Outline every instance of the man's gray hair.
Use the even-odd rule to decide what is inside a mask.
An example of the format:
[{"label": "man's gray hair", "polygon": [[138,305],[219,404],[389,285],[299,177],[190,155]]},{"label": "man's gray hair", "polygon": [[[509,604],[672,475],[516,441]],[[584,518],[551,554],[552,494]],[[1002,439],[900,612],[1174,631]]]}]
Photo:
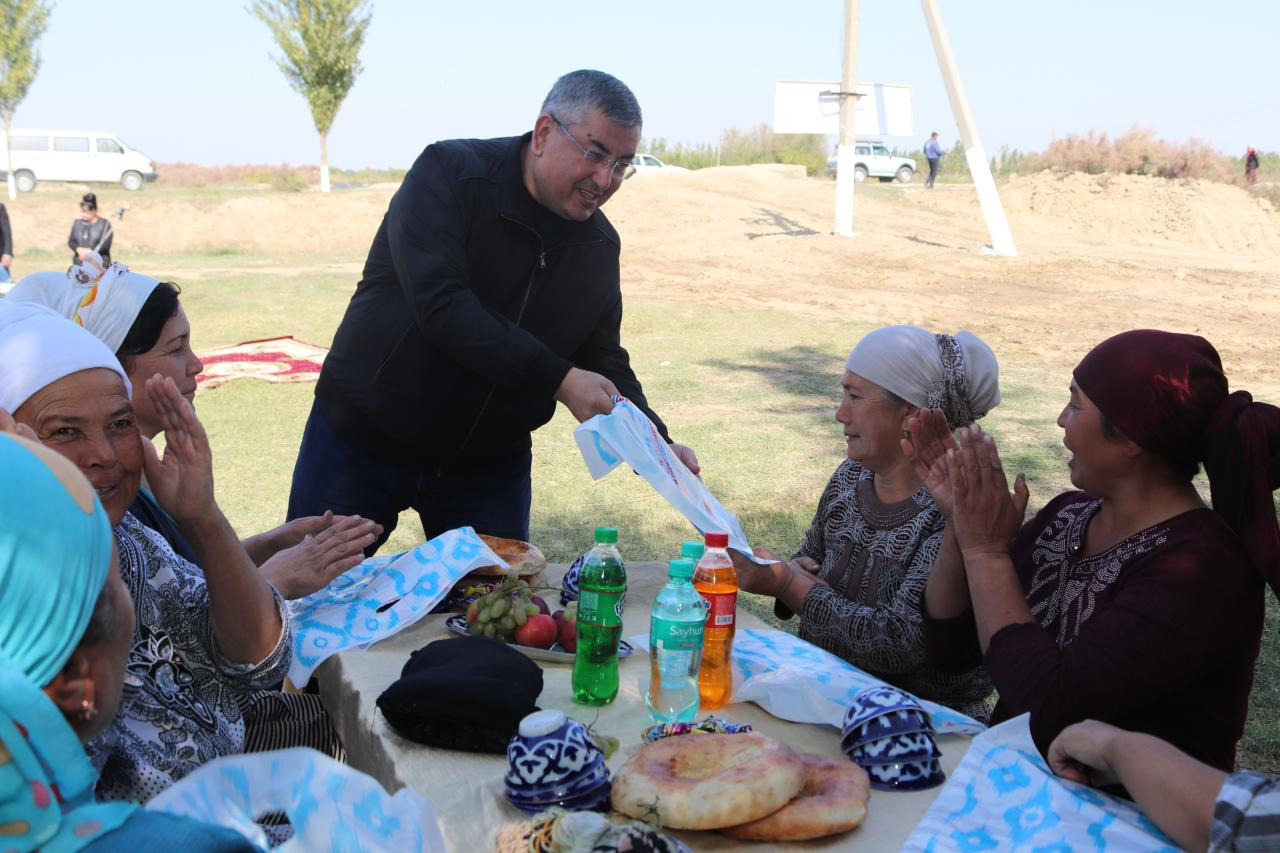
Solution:
[{"label": "man's gray hair", "polygon": [[585,120],[588,109],[596,108],[612,123],[625,128],[639,127],[642,123],[642,113],[638,102],[631,90],[621,81],[605,72],[584,69],[570,72],[558,78],[541,106],[541,114],[552,114],[565,124],[579,124]]}]

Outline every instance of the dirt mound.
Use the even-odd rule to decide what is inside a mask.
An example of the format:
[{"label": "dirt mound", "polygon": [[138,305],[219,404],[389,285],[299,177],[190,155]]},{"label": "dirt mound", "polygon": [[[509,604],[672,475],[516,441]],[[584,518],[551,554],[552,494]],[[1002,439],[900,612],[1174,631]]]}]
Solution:
[{"label": "dirt mound", "polygon": [[1129,175],[1042,172],[1009,180],[1000,191],[1010,218],[1035,229],[1062,232],[1107,242],[1129,239],[1147,243],[1165,242],[1208,250],[1280,254],[1280,225],[1269,201],[1253,197],[1236,186],[1201,180],[1175,180]]}]

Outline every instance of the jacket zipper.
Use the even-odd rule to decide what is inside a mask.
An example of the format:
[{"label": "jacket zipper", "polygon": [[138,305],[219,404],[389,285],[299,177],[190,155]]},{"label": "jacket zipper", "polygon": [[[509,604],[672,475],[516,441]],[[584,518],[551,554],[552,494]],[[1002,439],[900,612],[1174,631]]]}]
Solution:
[{"label": "jacket zipper", "polygon": [[[538,267],[531,271],[521,305],[515,323],[517,327],[521,326],[538,270],[546,270],[546,250],[540,234],[524,224],[503,215],[504,218],[530,230],[539,240],[539,252]],[[480,409],[462,442],[455,451],[446,461],[456,458],[465,450],[496,391],[496,383],[490,389],[484,400]],[[442,476],[443,462],[437,468],[436,477]]]}]

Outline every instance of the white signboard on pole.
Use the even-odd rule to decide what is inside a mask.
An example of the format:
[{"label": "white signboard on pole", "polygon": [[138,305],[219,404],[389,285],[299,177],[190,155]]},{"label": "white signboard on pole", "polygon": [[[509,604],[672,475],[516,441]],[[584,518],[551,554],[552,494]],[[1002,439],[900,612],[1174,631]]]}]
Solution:
[{"label": "white signboard on pole", "polygon": [[[773,131],[780,134],[839,134],[840,81],[791,81],[775,81],[775,95]],[[859,137],[882,136],[914,136],[912,116],[912,91],[909,85],[861,83],[854,88],[857,99],[855,126]]]}]

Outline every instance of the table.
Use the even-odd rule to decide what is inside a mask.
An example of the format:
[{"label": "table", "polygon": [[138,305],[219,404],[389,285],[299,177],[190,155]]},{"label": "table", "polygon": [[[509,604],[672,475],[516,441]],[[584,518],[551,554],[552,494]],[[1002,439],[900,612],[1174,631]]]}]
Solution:
[{"label": "table", "polygon": [[[444,626],[445,615],[434,615],[365,651],[346,652],[328,659],[317,671],[323,701],[345,743],[350,764],[377,779],[390,793],[406,786],[427,798],[436,812],[448,849],[462,853],[493,850],[496,831],[502,825],[526,819],[503,798],[503,777],[507,768],[505,757],[432,748],[405,739],[391,729],[375,706],[378,696],[397,679],[410,653],[437,639],[451,635]],[[805,844],[755,844],[731,840],[713,832],[671,832],[696,851],[833,850],[889,851],[899,849],[941,789],[912,793],[873,791],[866,822],[854,832]],[[543,708],[555,708],[621,741],[621,746],[607,762],[615,774],[641,743],[640,733],[651,724],[643,703],[649,680],[648,656],[639,652],[620,661],[620,692],[613,704],[597,709],[572,703],[569,664],[542,663],[545,687],[537,703]],[[791,723],[774,717],[752,703],[732,703],[714,713],[731,722],[750,722],[754,729],[806,752],[840,756],[840,733],[834,727]],[[628,564],[628,588],[623,638],[647,634],[650,604],[666,580],[666,565],[657,563]],[[957,736],[938,737],[943,769],[950,774],[967,749],[969,739]],[[567,565],[552,565],[543,574],[543,583],[558,587]],[[737,619],[740,627],[766,627],[758,618],[740,608]],[[547,594],[548,603],[555,606],[559,599]]]}]

